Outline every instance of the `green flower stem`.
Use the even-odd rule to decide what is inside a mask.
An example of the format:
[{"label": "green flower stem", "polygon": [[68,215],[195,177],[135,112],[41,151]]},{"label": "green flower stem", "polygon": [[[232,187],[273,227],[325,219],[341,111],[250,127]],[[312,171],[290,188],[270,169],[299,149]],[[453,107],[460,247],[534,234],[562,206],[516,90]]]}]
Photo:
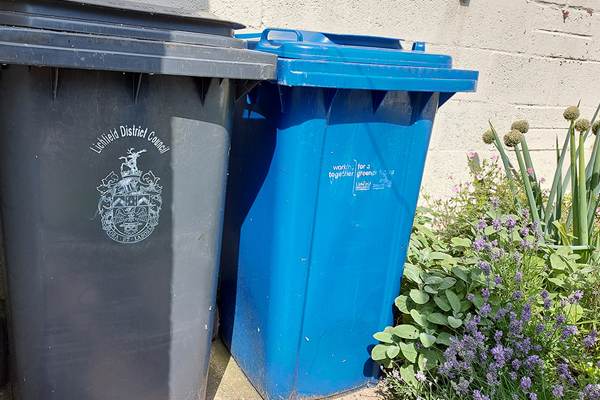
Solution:
[{"label": "green flower stem", "polygon": [[538,222],[538,232],[541,232],[541,227],[539,224],[540,221],[538,211],[535,200],[530,183],[524,162],[518,144],[514,148],[517,158],[523,181],[525,187],[530,209],[531,214],[534,221]]},{"label": "green flower stem", "polygon": [[541,195],[541,190],[536,175],[535,171],[530,154],[526,141],[525,135],[524,134],[521,142],[521,146],[525,163],[526,169],[531,169],[532,173],[527,175],[528,178],[531,184],[536,185],[531,188],[535,197],[536,203],[538,205],[541,219],[544,219],[545,211]]},{"label": "green flower stem", "polygon": [[520,203],[517,197],[516,192],[514,181],[511,170],[512,166],[504,149],[499,138],[499,137],[492,124],[489,122],[491,130],[494,135],[494,143],[499,152],[501,156],[511,191],[512,191],[513,197],[515,203],[519,209],[521,208]]},{"label": "green flower stem", "polygon": [[[570,136],[568,133],[558,159],[557,165],[550,192],[546,208],[546,213],[544,218],[545,228],[545,233],[549,233],[554,227],[550,220],[550,216],[554,215],[554,220],[560,220],[561,216],[560,208],[561,208],[564,195],[562,180],[562,166],[566,157],[567,148],[569,147]],[[551,211],[553,206],[555,211],[558,209],[560,211],[553,213]],[[557,153],[558,151],[558,137],[557,140]],[[556,199],[556,203],[554,203],[555,197]],[[558,192],[558,199],[556,197]],[[558,188],[560,183],[560,189]]]},{"label": "green flower stem", "polygon": [[[590,227],[590,237],[594,237],[594,219],[596,210],[599,205],[598,201],[600,193],[599,176],[600,178],[600,155],[598,149],[600,145],[600,135],[596,135],[590,161],[586,169],[586,179],[589,179],[588,188],[589,186],[588,213],[588,227]],[[600,109],[600,105],[599,105],[592,119],[592,123],[594,122]]]},{"label": "green flower stem", "polygon": [[[573,233],[576,238],[574,242],[577,245],[581,243],[581,238],[579,228],[579,214],[578,216],[579,208],[577,207],[578,201],[578,190],[577,186],[578,182],[577,177],[577,162],[576,147],[574,127],[574,122],[571,121],[569,132],[570,140],[570,171],[571,185],[572,201],[571,212],[573,223]],[[567,223],[567,232],[569,227]]]},{"label": "green flower stem", "polygon": [[[562,189],[562,177],[560,174],[557,179],[556,175],[553,182],[554,193],[552,193],[552,197],[557,193],[559,193],[556,203],[554,207],[553,212],[552,221],[560,221],[562,214],[562,206],[563,202]],[[562,163],[561,158],[564,160],[565,151],[564,153],[564,147],[561,155],[558,145],[558,137],[556,137],[557,168],[557,172],[561,171],[562,167]],[[560,234],[559,230],[554,227],[554,224],[550,223],[550,227],[546,226],[545,229],[545,233],[551,233],[551,231],[554,231],[554,237],[557,243],[559,243]],[[552,208],[551,199],[546,207]]]},{"label": "green flower stem", "polygon": [[575,205],[578,206],[579,226],[580,236],[581,238],[579,242],[582,245],[588,245],[589,241],[587,218],[587,203],[586,184],[585,169],[584,146],[584,136],[583,132],[580,132],[579,137],[579,169],[578,196],[579,204]]}]

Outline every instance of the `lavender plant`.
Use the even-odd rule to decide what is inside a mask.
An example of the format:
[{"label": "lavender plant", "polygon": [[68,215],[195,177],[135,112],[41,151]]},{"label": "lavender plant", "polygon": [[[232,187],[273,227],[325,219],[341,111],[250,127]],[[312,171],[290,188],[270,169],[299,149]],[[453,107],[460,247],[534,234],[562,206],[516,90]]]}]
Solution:
[{"label": "lavender plant", "polygon": [[[600,366],[596,343],[597,329],[589,329],[590,324],[581,323],[580,303],[585,293],[578,289],[566,297],[558,293],[552,293],[543,287],[543,274],[536,280],[529,271],[537,267],[539,241],[536,236],[532,237],[526,234],[535,230],[537,222],[526,223],[519,227],[513,217],[507,217],[502,225],[494,231],[505,231],[516,246],[507,250],[501,246],[496,252],[492,249],[477,248],[476,256],[481,259],[479,264],[486,279],[487,285],[481,292],[485,302],[465,324],[461,336],[451,338],[451,345],[444,352],[445,363],[436,371],[449,382],[451,389],[455,395],[476,399],[600,399],[600,384],[585,370],[592,365]],[[549,270],[544,264],[541,270]]]},{"label": "lavender plant", "polygon": [[[392,368],[384,381],[388,396],[393,399],[527,399],[600,399],[600,350],[597,344],[597,307],[592,300],[597,289],[596,268],[576,263],[579,258],[569,247],[553,249],[542,243],[537,221],[532,221],[528,208],[518,214],[504,215],[495,203],[484,215],[472,222],[474,235],[471,239],[454,240],[445,248],[443,243],[433,243],[437,248],[452,252],[452,245],[461,245],[460,254],[455,253],[450,264],[412,258],[419,266],[419,274],[415,275],[414,264],[406,275],[405,298],[397,302],[403,313],[408,312],[403,324],[386,330],[393,344],[383,340],[380,349],[385,348],[386,365]],[[438,275],[440,268],[449,274],[458,270],[455,287],[446,288],[445,299],[452,304],[448,291],[458,294],[456,307],[440,311],[446,322],[455,317],[460,304],[460,324],[448,326],[440,323],[441,316],[429,318],[424,309],[435,307],[428,301],[420,305],[410,295],[428,293],[417,281],[424,285],[428,275]],[[419,324],[420,319],[411,315],[414,308],[437,324],[426,328]],[[418,333],[407,339],[395,334],[412,326]],[[419,341],[423,332],[437,339],[428,346]],[[416,349],[417,356],[408,356],[403,351],[406,346]],[[437,340],[443,330],[451,335],[444,340]],[[400,351],[386,352],[397,344]]]}]

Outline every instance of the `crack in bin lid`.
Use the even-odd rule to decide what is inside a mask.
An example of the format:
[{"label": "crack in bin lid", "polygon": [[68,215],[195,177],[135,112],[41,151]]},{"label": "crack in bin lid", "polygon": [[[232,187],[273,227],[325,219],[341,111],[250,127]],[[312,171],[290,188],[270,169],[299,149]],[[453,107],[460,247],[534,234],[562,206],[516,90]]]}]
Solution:
[{"label": "crack in bin lid", "polygon": [[185,10],[123,0],[0,0],[0,25],[41,29],[53,31],[116,36],[140,39],[240,48],[244,48],[245,44],[239,39],[234,38],[233,30],[243,28],[243,25],[221,19],[210,13]]},{"label": "crack in bin lid", "polygon": [[403,48],[401,44],[402,39],[355,35],[346,35],[296,30],[273,29],[267,29],[262,32],[259,40],[257,34],[253,40],[246,35],[237,35],[241,38],[249,38],[249,46],[257,50],[277,54],[280,58],[351,63],[375,64],[439,68],[452,68],[452,57],[444,55],[425,53],[423,44],[416,46],[417,50],[408,50]]}]

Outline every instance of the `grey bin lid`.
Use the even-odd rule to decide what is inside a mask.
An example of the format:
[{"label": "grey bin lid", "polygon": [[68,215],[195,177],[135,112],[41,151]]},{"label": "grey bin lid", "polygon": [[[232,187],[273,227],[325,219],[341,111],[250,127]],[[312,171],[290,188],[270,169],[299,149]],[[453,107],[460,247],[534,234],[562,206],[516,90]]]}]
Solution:
[{"label": "grey bin lid", "polygon": [[276,75],[276,57],[246,49],[245,41],[234,37],[234,29],[240,29],[243,25],[220,19],[212,14],[158,6],[121,0],[0,0],[0,63],[116,71],[256,80],[274,79]]}]

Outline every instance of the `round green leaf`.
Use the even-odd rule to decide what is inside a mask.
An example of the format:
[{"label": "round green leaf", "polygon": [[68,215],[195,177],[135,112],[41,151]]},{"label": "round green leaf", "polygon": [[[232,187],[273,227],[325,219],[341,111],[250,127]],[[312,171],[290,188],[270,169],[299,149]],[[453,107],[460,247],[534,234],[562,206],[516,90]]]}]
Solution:
[{"label": "round green leaf", "polygon": [[400,352],[400,347],[396,345],[392,345],[394,346],[390,346],[387,350],[386,353],[388,357],[388,358],[392,359],[396,357]]},{"label": "round green leaf", "polygon": [[405,262],[403,275],[412,281],[418,284],[421,284],[422,282],[420,275],[423,271],[418,267],[408,263],[406,263]]},{"label": "round green leaf", "polygon": [[438,294],[438,291],[436,290],[432,287],[427,285],[427,286],[424,287],[424,288],[427,293],[434,294]]},{"label": "round green leaf", "polygon": [[455,312],[460,312],[461,310],[461,306],[460,301],[457,295],[452,291],[448,289],[448,290],[445,291],[446,296],[452,308]]},{"label": "round green leaf", "polygon": [[390,334],[386,332],[378,332],[373,335],[373,336],[375,339],[381,342],[388,343],[395,343],[393,342],[391,334]]},{"label": "round green leaf", "polygon": [[452,335],[446,332],[443,332],[439,334],[436,339],[436,343],[440,343],[445,345],[447,346],[451,346],[450,337],[452,337]]},{"label": "round green leaf", "polygon": [[409,300],[408,296],[400,295],[395,300],[395,304],[400,311],[405,314],[406,314],[410,313],[407,301]]},{"label": "round green leaf", "polygon": [[436,337],[428,334],[424,332],[419,335],[419,338],[421,342],[425,348],[431,347],[436,341]]},{"label": "round green leaf", "polygon": [[456,266],[452,268],[452,273],[459,278],[466,282],[468,282],[468,276],[466,272],[462,269],[460,267],[456,267]]},{"label": "round green leaf", "polygon": [[448,320],[446,316],[440,313],[433,313],[426,316],[428,321],[439,325],[443,325],[447,326],[448,324]]},{"label": "round green leaf", "polygon": [[407,339],[415,339],[419,337],[419,333],[418,331],[414,326],[406,324],[402,324],[397,326],[393,328],[393,334],[400,337],[400,338]]},{"label": "round green leaf", "polygon": [[461,310],[459,311],[463,312],[467,311],[472,305],[473,304],[469,301],[467,300],[463,300],[459,303],[461,303]]},{"label": "round green leaf", "polygon": [[385,345],[379,344],[374,347],[371,354],[371,358],[376,361],[386,360],[387,356],[387,350],[390,346],[389,345]]},{"label": "round green leaf", "polygon": [[479,309],[483,306],[484,302],[483,298],[479,293],[475,293],[474,296],[473,304]]},{"label": "round green leaf", "polygon": [[435,276],[429,276],[425,281],[424,283],[427,285],[434,285],[439,284],[443,282],[443,280],[441,277]]},{"label": "round green leaf", "polygon": [[434,299],[434,301],[439,308],[446,312],[449,312],[451,309],[451,307],[448,301],[445,296],[435,296]]},{"label": "round green leaf", "polygon": [[415,368],[414,364],[406,364],[400,367],[400,374],[404,381],[408,383],[410,386],[414,387],[418,387],[418,382],[415,377]]},{"label": "round green leaf", "polygon": [[416,323],[424,328],[426,328],[430,325],[425,315],[421,315],[417,310],[411,310],[410,314],[413,319]]},{"label": "round green leaf", "polygon": [[448,277],[444,278],[442,283],[438,286],[438,290],[444,290],[452,287],[456,284],[457,280],[451,277]]},{"label": "round green leaf", "polygon": [[412,289],[410,292],[410,297],[415,303],[420,304],[424,304],[428,302],[430,297],[429,296],[425,291],[423,291],[416,289]]},{"label": "round green leaf", "polygon": [[413,342],[408,343],[400,342],[400,347],[403,355],[406,359],[412,363],[415,363],[417,358],[418,352],[415,343]]},{"label": "round green leaf", "polygon": [[448,322],[452,328],[456,328],[455,329],[461,326],[462,324],[462,320],[455,318],[452,316],[448,316]]}]

